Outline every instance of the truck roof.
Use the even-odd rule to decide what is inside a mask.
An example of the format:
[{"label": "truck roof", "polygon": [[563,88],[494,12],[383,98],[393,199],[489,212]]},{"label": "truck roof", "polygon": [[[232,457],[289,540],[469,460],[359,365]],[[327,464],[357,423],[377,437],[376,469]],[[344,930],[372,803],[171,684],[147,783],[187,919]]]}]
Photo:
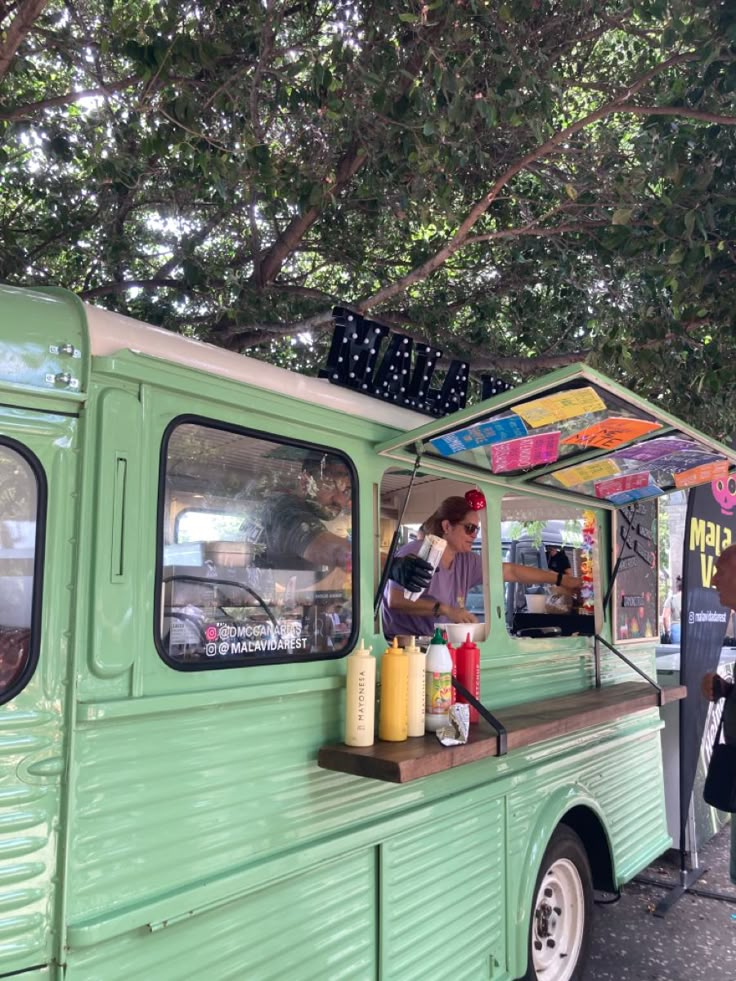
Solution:
[{"label": "truck roof", "polygon": [[0,284],[0,320],[4,326],[0,338],[0,355],[4,368],[0,381],[21,388],[83,397],[88,384],[91,357],[106,357],[128,351],[229,379],[375,422],[401,432],[413,429],[427,421],[426,415],[331,384],[328,380],[305,375],[152,325],[82,302],[71,292],[58,288],[25,288]]},{"label": "truck roof", "polygon": [[123,350],[129,350],[251,385],[272,392],[276,392],[352,415],[370,419],[399,430],[411,429],[427,421],[427,416],[333,385],[327,380],[305,375],[283,368],[157,327],[85,303],[92,355],[111,355]]}]

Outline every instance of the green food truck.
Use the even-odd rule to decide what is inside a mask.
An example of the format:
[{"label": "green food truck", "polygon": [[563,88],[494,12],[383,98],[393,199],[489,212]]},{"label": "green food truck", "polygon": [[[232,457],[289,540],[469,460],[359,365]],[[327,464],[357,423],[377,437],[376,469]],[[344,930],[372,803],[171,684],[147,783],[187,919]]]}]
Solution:
[{"label": "green food truck", "polygon": [[[0,287],[0,767],[0,976],[78,981],[195,979],[261,981],[404,981],[433,979],[571,981],[580,976],[590,942],[594,890],[615,891],[667,848],[658,705],[683,693],[654,686],[654,639],[630,636],[618,645],[611,609],[629,609],[632,600],[609,590],[619,534],[642,501],[733,468],[735,454],[584,366],[566,369],[439,418],[200,343],[84,304],[66,291]],[[426,517],[445,496],[481,490],[482,602],[477,603],[481,656],[481,700],[500,726],[480,720],[464,745],[445,749],[433,735],[357,749],[343,744],[345,659],[363,638],[379,659],[387,643],[375,601],[396,529]],[[519,634],[505,617],[501,530],[503,522],[563,522],[581,529],[576,556],[588,569],[584,604],[564,614],[529,613]],[[650,596],[636,597],[637,624],[645,624]]]}]

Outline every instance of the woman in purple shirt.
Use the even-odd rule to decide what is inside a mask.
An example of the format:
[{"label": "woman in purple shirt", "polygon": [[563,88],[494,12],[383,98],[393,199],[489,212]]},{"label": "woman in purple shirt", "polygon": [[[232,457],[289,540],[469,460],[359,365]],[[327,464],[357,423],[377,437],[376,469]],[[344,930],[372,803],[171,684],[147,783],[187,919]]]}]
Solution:
[{"label": "woman in purple shirt", "polygon": [[[471,550],[480,526],[477,522],[478,512],[470,507],[464,497],[455,496],[445,499],[423,525],[424,533],[444,538],[446,546],[440,562],[426,591],[415,602],[405,598],[403,588],[393,580],[387,581],[382,602],[382,621],[384,634],[388,639],[398,635],[426,636],[433,634],[435,622],[475,623],[478,619],[464,607],[466,595],[472,587],[483,581],[482,557]],[[567,573],[559,575],[553,571],[509,563],[503,563],[503,580],[533,584],[547,583],[561,585],[573,590],[580,589],[580,579]],[[397,556],[419,553],[422,541],[414,541],[398,549]]]}]

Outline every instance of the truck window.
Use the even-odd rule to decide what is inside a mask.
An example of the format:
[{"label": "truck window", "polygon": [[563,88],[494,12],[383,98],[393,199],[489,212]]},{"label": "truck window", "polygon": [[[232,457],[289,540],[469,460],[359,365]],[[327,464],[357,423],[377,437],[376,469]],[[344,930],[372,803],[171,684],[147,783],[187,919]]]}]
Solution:
[{"label": "truck window", "polygon": [[37,642],[33,612],[34,589],[38,586],[35,573],[39,516],[39,478],[27,459],[17,450],[5,444],[0,444],[0,577],[0,702],[5,702],[14,697],[29,680],[35,666]]},{"label": "truck window", "polygon": [[356,485],[353,467],[343,454],[315,446],[298,444],[187,419],[171,425],[164,442],[160,511],[158,585],[161,654],[172,666],[183,669],[236,666],[343,656],[351,645],[355,615],[352,578],[354,529],[352,519]]},{"label": "truck window", "polygon": [[[427,644],[436,623],[464,622],[479,625],[472,631],[478,640],[486,635],[487,584],[485,574],[485,510],[474,510],[464,497],[476,491],[473,483],[419,474],[405,507],[410,475],[404,470],[390,469],[384,473],[380,488],[380,542],[379,567],[383,568],[394,529],[399,528],[399,555],[418,552],[427,531],[438,536],[442,518],[451,526],[446,537],[455,554],[451,567],[439,569],[423,596],[407,599],[402,588],[388,581],[381,605],[381,628],[386,638],[416,636]],[[412,608],[416,599],[423,601],[419,610]],[[439,612],[432,611],[435,602]]]},{"label": "truck window", "polygon": [[581,595],[554,585],[534,585],[512,582],[505,583],[505,621],[510,634],[521,637],[549,637],[593,633],[593,624],[591,592],[596,588],[592,578],[592,553],[591,530],[595,525],[592,513],[546,500],[508,494],[503,501],[502,548],[505,562],[581,577],[585,576],[586,582]]}]

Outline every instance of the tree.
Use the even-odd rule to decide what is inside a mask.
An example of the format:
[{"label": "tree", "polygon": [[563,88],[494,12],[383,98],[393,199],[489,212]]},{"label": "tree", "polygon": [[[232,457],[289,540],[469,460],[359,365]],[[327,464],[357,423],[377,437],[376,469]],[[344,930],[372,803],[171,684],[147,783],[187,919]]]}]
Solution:
[{"label": "tree", "polygon": [[2,156],[0,277],[11,282],[62,284],[97,303],[224,346],[312,372],[322,362],[333,303],[342,302],[471,362],[474,372],[494,371],[512,380],[585,359],[717,435],[728,435],[736,371],[734,328],[734,125],[736,121],[736,7],[706,0],[519,0],[498,4],[472,0],[390,3],[380,0],[267,0],[263,2],[74,2],[24,0],[6,9],[7,33],[0,60],[6,66]]}]

